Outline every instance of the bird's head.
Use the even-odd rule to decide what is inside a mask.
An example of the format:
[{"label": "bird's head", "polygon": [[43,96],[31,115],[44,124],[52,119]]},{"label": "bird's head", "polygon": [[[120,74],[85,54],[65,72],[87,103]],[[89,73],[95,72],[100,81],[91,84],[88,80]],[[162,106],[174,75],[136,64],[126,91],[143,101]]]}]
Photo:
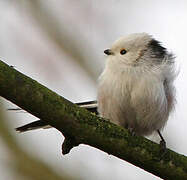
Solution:
[{"label": "bird's head", "polygon": [[158,41],[152,38],[152,36],[146,33],[138,33],[134,34],[130,34],[130,35],[119,38],[118,40],[114,42],[110,49],[105,50],[104,53],[108,56],[107,59],[107,64],[112,67],[116,66],[120,66],[120,68],[124,67],[125,66],[133,66],[131,67],[138,66],[142,66],[146,65],[157,64],[163,61],[163,60],[168,54],[167,50],[163,47],[162,47]]}]

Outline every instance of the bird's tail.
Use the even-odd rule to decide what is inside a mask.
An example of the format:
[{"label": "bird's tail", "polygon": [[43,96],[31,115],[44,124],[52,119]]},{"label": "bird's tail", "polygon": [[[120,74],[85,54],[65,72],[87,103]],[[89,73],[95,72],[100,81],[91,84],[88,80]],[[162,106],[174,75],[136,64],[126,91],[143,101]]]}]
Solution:
[{"label": "bird's tail", "polygon": [[[53,127],[49,125],[48,125],[46,121],[40,120],[35,121],[33,122],[20,127],[16,128],[16,131],[21,132],[19,133],[24,132],[28,131],[42,128],[45,129]],[[80,107],[86,108],[88,111],[93,112],[97,114],[98,114],[97,111],[97,102],[95,101],[88,101],[90,102],[87,102],[75,103]],[[11,110],[23,110],[21,109],[8,109]]]}]

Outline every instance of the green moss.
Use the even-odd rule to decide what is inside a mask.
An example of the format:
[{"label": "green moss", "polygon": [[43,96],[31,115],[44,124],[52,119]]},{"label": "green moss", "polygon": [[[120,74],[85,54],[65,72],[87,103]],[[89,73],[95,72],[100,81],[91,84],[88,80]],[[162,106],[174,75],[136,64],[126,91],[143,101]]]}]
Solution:
[{"label": "green moss", "polygon": [[109,122],[109,121],[99,117],[91,113],[84,109],[77,106],[43,86],[37,82],[13,69],[1,61],[0,62],[0,95],[21,107],[22,108],[53,126],[63,133],[66,138],[70,140],[65,143],[68,144],[68,151],[74,146],[80,143],[88,144],[106,152],[129,162],[165,179],[185,180],[187,176],[187,158],[172,151],[168,150],[167,154],[160,161],[160,148],[158,144],[154,143],[147,139],[137,136],[133,136],[125,129]]}]

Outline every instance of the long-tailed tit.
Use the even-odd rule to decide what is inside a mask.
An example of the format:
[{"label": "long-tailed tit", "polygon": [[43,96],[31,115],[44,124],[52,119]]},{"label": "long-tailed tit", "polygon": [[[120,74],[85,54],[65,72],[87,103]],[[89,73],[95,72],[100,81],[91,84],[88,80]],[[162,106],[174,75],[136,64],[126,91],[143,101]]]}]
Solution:
[{"label": "long-tailed tit", "polygon": [[163,128],[167,121],[170,113],[173,110],[175,102],[175,90],[173,82],[176,75],[174,67],[174,56],[167,51],[166,48],[162,47],[160,43],[149,35],[145,33],[140,33],[136,34],[132,34],[125,37],[122,37],[113,44],[111,48],[104,51],[107,57],[105,68],[99,79],[98,96],[98,110],[101,115],[102,116],[109,119],[115,123],[131,130],[139,135],[149,135],[157,130],[163,142],[164,141],[159,130]]},{"label": "long-tailed tit", "polygon": [[[149,135],[155,131],[157,131],[164,142],[159,130],[163,128],[167,121],[170,113],[173,110],[175,102],[175,90],[173,82],[176,75],[174,67],[174,56],[166,50],[166,48],[162,47],[160,43],[151,36],[145,33],[137,33],[122,37],[113,44],[110,49],[105,50],[104,52],[107,56],[104,70],[99,78],[97,105],[95,102],[81,103],[77,104],[79,105],[93,111],[95,111],[96,106],[98,106],[98,111],[101,116],[108,119],[112,122],[131,130],[138,135]],[[21,132],[38,128],[46,125],[44,121],[37,121],[35,122],[16,129]]]}]

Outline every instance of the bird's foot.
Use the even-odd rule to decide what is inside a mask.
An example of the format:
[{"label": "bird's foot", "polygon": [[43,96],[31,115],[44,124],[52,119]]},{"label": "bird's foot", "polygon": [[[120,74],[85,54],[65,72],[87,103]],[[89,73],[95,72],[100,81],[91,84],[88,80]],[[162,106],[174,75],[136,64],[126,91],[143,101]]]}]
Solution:
[{"label": "bird's foot", "polygon": [[162,160],[163,159],[167,152],[166,143],[165,141],[161,140],[160,143],[160,160]]},{"label": "bird's foot", "polygon": [[166,151],[166,142],[163,140],[161,140],[160,143],[160,147],[161,151]]},{"label": "bird's foot", "polygon": [[134,130],[132,129],[134,128],[128,128],[128,130],[132,136],[135,136],[136,134]]},{"label": "bird's foot", "polygon": [[163,158],[166,154],[167,153],[166,142],[163,137],[160,131],[161,130],[157,130],[158,134],[159,135],[161,139],[160,144],[160,153],[161,155],[160,160],[163,159]]}]

